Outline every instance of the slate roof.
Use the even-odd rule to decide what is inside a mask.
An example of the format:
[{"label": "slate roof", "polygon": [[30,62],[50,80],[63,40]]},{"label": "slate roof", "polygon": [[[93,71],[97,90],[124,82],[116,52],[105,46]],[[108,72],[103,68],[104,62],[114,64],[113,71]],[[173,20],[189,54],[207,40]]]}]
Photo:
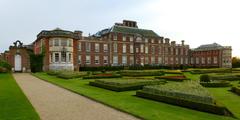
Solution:
[{"label": "slate roof", "polygon": [[49,30],[44,30],[40,32],[37,36],[38,39],[44,37],[67,37],[72,38],[79,39],[77,35],[75,34],[73,34],[75,33],[70,31],[59,29],[61,28],[56,28],[56,29],[48,31]]},{"label": "slate roof", "polygon": [[142,29],[131,27],[122,26],[118,26],[114,25],[111,30],[111,32],[116,32],[130,34],[137,34],[141,35],[145,37],[161,37],[157,34],[152,30]]},{"label": "slate roof", "polygon": [[214,44],[208,44],[202,45],[197,48],[193,49],[195,51],[200,51],[213,50],[217,50],[225,48],[224,47],[216,43],[212,43]]}]

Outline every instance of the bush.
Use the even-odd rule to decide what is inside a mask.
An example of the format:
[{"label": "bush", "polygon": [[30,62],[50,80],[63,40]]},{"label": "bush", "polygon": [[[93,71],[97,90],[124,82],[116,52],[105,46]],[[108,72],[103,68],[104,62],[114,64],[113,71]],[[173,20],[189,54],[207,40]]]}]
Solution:
[{"label": "bush", "polygon": [[65,71],[64,72],[60,72],[57,76],[57,77],[65,79],[69,79],[78,78],[86,75],[84,74],[79,72],[75,72]]},{"label": "bush", "polygon": [[0,72],[7,72],[11,71],[12,66],[7,62],[2,60],[0,60]]},{"label": "bush", "polygon": [[182,82],[183,80],[187,80],[187,78],[186,77],[182,75],[183,76],[158,76],[154,78],[157,79],[164,79],[170,81],[177,81]]},{"label": "bush", "polygon": [[120,71],[119,73],[123,76],[137,77],[140,76],[161,76],[165,74],[161,71],[132,71],[128,70],[130,71]]},{"label": "bush", "polygon": [[97,75],[84,76],[83,79],[95,79],[108,78],[121,78],[122,76],[118,74],[95,74]]},{"label": "bush", "polygon": [[154,100],[171,104],[175,105],[179,105],[180,106],[185,107],[196,110],[212,113],[220,115],[222,115],[234,117],[234,116],[226,107],[217,105],[208,104],[196,102],[186,100],[172,97],[165,96],[154,94],[149,93],[147,92],[141,91],[137,91],[136,94],[136,96],[140,97]]},{"label": "bush", "polygon": [[49,75],[56,76],[61,73],[61,71],[57,71],[52,70],[45,72]]},{"label": "bush", "polygon": [[230,73],[233,71],[231,69],[221,68],[217,68],[215,69],[195,69],[191,70],[191,73],[194,74],[200,74],[213,73]]},{"label": "bush", "polygon": [[90,85],[102,88],[111,90],[119,92],[121,91],[136,90],[144,88],[142,87],[148,85],[164,84],[165,82],[166,81],[154,80],[125,80],[127,79],[123,80],[118,80],[114,79],[116,80],[96,80],[93,82],[88,83],[90,84]]},{"label": "bush", "polygon": [[231,85],[229,81],[221,80],[222,81],[218,81],[204,82],[200,82],[201,85],[205,87],[230,87]]},{"label": "bush", "polygon": [[239,95],[240,95],[240,86],[233,86],[231,89],[231,91]]},{"label": "bush", "polygon": [[210,78],[209,75],[205,74],[203,75],[201,75],[200,78],[200,82],[210,82]]},{"label": "bush", "polygon": [[30,53],[30,64],[31,70],[33,73],[37,72],[41,72],[43,67],[43,65],[44,55],[42,54],[37,54],[37,55],[32,53],[31,55]]},{"label": "bush", "polygon": [[238,75],[231,74],[228,74],[224,75],[210,75],[210,79],[213,80],[228,80],[229,81],[240,80],[240,76]]}]

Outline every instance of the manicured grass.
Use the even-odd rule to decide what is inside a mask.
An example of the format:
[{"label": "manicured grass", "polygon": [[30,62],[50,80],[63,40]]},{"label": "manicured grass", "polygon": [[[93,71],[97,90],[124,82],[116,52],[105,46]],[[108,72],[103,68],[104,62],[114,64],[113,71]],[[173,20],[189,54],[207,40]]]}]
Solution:
[{"label": "manicured grass", "polygon": [[79,94],[83,95],[100,102],[113,107],[120,110],[127,112],[139,117],[150,120],[208,120],[206,119],[213,120],[232,120],[235,118],[221,116],[213,114],[197,111],[185,108],[164,103],[141,98],[135,96],[136,92],[137,91],[117,92],[116,92],[88,85],[89,81],[94,81],[92,80],[84,80],[78,79],[66,80],[52,76],[50,76],[45,73],[36,73],[33,75],[35,75],[40,78],[60,86],[75,92]]},{"label": "manicured grass", "polygon": [[40,119],[38,115],[34,109],[31,104],[21,90],[14,79],[10,73],[0,73],[0,120],[38,120]]},{"label": "manicured grass", "polygon": [[208,89],[216,99],[226,106],[237,118],[240,118],[240,96],[236,95],[237,94],[230,92],[232,91],[228,91],[232,88],[228,87],[226,88],[208,88]]}]

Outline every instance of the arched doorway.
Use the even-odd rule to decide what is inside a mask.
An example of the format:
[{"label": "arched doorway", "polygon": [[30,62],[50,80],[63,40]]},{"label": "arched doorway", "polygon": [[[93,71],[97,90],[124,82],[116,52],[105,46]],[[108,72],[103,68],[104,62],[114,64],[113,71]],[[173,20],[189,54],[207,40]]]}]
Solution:
[{"label": "arched doorway", "polygon": [[15,62],[14,66],[15,66],[14,70],[18,72],[21,71],[22,71],[22,62],[21,55],[17,54],[16,54],[14,60]]}]

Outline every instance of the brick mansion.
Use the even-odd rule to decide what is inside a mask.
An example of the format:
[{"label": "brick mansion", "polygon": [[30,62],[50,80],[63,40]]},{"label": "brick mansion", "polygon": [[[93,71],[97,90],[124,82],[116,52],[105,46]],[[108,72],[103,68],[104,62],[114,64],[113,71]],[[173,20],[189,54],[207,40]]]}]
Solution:
[{"label": "brick mansion", "polygon": [[109,66],[116,66],[149,65],[178,66],[183,65],[197,67],[218,67],[231,68],[232,64],[231,59],[232,55],[230,46],[222,46],[216,43],[210,44],[202,45],[194,49],[190,49],[189,45],[187,45],[183,39],[180,44],[167,38],[160,36],[152,30],[140,29],[135,21],[123,20],[123,23],[116,23],[111,27],[100,31],[95,34],[87,36],[83,36],[81,31],[71,31],[63,30],[58,28],[53,30],[44,30],[39,33],[35,41],[33,41],[31,45],[24,45],[19,41],[15,42],[14,46],[10,46],[9,50],[2,54],[1,58],[9,62],[13,66],[12,71],[29,71],[30,67],[29,56],[26,51],[30,49],[36,54],[41,54],[44,50],[44,61],[43,70],[59,70],[63,69],[72,70],[77,70],[81,67],[90,66],[88,67]]}]

